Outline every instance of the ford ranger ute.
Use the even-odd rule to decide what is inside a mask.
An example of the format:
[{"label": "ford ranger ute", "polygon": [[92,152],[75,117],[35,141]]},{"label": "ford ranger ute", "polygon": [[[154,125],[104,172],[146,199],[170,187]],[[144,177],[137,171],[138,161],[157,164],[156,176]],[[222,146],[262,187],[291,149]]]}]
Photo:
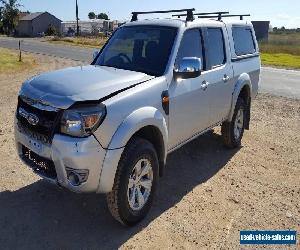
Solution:
[{"label": "ford ranger ute", "polygon": [[[117,29],[100,51],[94,54],[94,59],[91,65],[67,68],[35,76],[23,83],[18,98],[15,123],[15,139],[19,157],[37,174],[51,182],[75,192],[82,193],[87,192],[106,193],[109,210],[115,219],[126,225],[134,225],[144,218],[150,209],[157,188],[158,178],[164,174],[167,155],[198,136],[220,125],[224,144],[230,148],[239,147],[245,129],[249,129],[251,103],[257,94],[260,71],[260,58],[255,34],[251,23],[243,20],[243,15],[238,15],[241,20],[228,19],[228,12],[195,13],[194,9],[179,10],[146,12],[133,12],[132,20]],[[152,13],[170,13],[175,13],[175,17],[145,20],[138,20],[138,15]]]}]

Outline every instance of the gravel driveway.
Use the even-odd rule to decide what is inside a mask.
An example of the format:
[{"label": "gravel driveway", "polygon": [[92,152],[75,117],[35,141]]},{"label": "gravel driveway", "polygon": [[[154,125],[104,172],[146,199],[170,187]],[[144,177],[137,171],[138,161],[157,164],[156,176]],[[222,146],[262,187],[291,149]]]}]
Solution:
[{"label": "gravel driveway", "polygon": [[[14,146],[13,131],[13,120],[18,90],[23,80],[36,73],[78,64],[74,61],[37,55],[38,67],[28,72],[0,75],[0,249],[113,249],[117,248],[130,249],[163,249],[167,248],[190,249],[240,249],[239,240],[239,230],[250,229],[294,229],[300,232],[300,100],[261,95],[253,102],[251,129],[245,133],[242,148],[235,150],[229,150],[222,147],[219,129],[198,138],[168,156],[166,175],[160,180],[160,186],[154,206],[149,215],[142,223],[133,228],[124,228],[112,219],[108,211],[104,195],[80,195],[55,187],[36,176],[18,159]],[[246,246],[242,249],[261,249]],[[270,246],[265,249],[283,249]],[[296,246],[290,247],[284,249],[296,249]]]}]

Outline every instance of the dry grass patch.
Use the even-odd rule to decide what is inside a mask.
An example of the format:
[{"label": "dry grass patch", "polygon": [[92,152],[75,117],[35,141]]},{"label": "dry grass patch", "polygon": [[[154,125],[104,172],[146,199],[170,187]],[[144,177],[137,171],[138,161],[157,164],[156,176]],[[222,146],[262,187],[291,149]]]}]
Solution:
[{"label": "dry grass patch", "polygon": [[104,45],[107,40],[106,38],[96,37],[55,37],[48,40],[48,41],[52,43],[70,45],[83,47],[96,48],[100,48]]},{"label": "dry grass patch", "polygon": [[270,32],[268,41],[264,41],[260,42],[259,46],[261,52],[271,54],[288,54],[293,55],[300,56],[300,33],[271,33]]},{"label": "dry grass patch", "polygon": [[22,62],[19,62],[19,52],[15,50],[0,48],[0,73],[6,73],[16,71],[18,72],[32,68],[36,63],[35,58],[31,55],[30,55],[23,53],[22,56]]}]

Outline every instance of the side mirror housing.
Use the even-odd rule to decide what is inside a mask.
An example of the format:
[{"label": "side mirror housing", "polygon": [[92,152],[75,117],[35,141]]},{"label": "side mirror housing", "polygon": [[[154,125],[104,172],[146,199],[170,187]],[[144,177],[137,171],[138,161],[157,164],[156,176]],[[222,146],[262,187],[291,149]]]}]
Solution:
[{"label": "side mirror housing", "polygon": [[175,64],[174,73],[175,78],[187,79],[191,78],[195,78],[201,75],[202,63],[200,58],[194,57],[184,57],[176,66]]},{"label": "side mirror housing", "polygon": [[100,51],[101,50],[95,50],[93,53],[93,60],[96,58]]}]

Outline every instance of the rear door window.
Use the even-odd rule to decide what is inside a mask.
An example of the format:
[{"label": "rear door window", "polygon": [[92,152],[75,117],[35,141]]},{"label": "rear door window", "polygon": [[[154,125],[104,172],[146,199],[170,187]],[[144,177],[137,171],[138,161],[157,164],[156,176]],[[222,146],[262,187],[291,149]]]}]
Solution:
[{"label": "rear door window", "polygon": [[239,56],[243,55],[252,54],[256,52],[256,48],[255,46],[254,39],[252,31],[249,27],[233,27],[232,30],[233,37],[235,50],[236,55]]},{"label": "rear door window", "polygon": [[223,32],[221,28],[208,28],[207,31],[207,41],[206,52],[208,59],[208,69],[211,69],[219,66],[225,64],[226,60],[226,56]]}]

